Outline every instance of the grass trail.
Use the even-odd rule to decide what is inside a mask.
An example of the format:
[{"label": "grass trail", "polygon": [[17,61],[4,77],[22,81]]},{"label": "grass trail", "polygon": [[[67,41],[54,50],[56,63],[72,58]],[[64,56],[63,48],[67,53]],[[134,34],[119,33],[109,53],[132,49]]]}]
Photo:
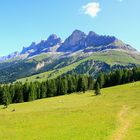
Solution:
[{"label": "grass trail", "polygon": [[112,140],[123,140],[123,138],[124,138],[127,131],[129,127],[131,122],[129,121],[131,120],[126,119],[126,117],[128,113],[129,107],[125,105],[124,104],[121,110],[118,115],[119,127],[115,134],[116,135],[114,135]]}]

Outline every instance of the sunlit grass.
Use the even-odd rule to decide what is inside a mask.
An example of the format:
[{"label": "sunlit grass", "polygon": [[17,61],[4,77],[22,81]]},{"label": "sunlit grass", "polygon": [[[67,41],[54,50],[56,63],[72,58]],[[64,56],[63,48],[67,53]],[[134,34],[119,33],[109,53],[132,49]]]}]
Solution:
[{"label": "sunlit grass", "polygon": [[93,91],[89,91],[84,94],[83,93],[79,93],[68,95],[51,98],[49,98],[27,103],[15,104],[10,105],[7,109],[1,109],[4,107],[0,105],[0,138],[3,140],[57,140],[93,140],[111,140],[114,135],[117,136],[117,130],[124,124],[120,124],[118,117],[119,112],[122,110],[123,106],[126,106],[130,109],[125,114],[125,120],[131,123],[128,129],[124,135],[124,140],[139,140],[140,134],[140,91],[140,81],[135,83],[103,89],[101,96],[94,96]]}]

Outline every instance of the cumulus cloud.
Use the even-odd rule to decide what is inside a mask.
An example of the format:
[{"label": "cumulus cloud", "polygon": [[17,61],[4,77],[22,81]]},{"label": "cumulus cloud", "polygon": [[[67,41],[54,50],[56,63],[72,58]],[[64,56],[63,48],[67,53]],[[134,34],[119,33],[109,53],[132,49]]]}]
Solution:
[{"label": "cumulus cloud", "polygon": [[91,16],[92,18],[96,17],[99,12],[101,11],[100,6],[101,5],[97,2],[93,2],[89,3],[83,6],[82,9],[84,12],[84,14]]}]

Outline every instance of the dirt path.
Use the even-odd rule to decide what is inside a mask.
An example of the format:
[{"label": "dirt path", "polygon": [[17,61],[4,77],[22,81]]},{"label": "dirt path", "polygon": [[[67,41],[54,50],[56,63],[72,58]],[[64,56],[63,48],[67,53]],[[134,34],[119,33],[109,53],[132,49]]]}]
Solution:
[{"label": "dirt path", "polygon": [[119,125],[120,125],[118,129],[117,129],[115,134],[113,136],[112,140],[123,140],[124,137],[130,125],[130,121],[126,119],[125,115],[126,117],[127,114],[129,109],[130,108],[124,105],[121,110],[119,114],[118,115]]}]

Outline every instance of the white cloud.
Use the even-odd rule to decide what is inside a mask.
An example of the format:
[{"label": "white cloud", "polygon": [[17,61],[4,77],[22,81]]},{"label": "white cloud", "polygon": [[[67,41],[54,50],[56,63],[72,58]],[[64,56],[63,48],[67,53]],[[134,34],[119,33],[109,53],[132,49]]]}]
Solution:
[{"label": "white cloud", "polygon": [[93,2],[89,3],[83,6],[82,9],[84,12],[84,14],[91,16],[92,18],[96,17],[99,12],[101,11],[100,6],[101,5],[97,2]]}]

